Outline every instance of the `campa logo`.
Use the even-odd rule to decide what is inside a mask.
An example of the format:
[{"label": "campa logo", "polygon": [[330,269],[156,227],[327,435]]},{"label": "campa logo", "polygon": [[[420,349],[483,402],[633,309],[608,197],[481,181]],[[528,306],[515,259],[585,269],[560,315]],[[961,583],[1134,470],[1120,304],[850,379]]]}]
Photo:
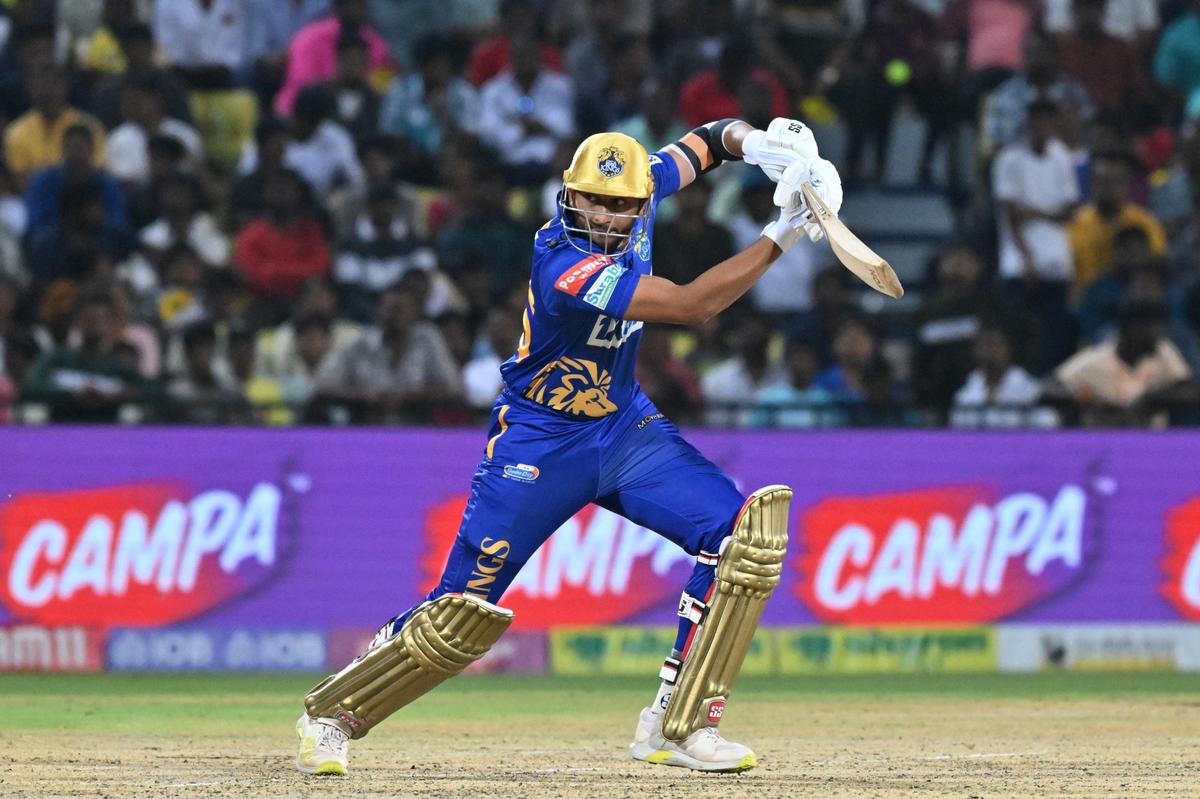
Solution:
[{"label": "campa logo", "polygon": [[1087,493],[1078,485],[1064,485],[1051,498],[1023,491],[990,501],[987,491],[976,488],[952,488],[893,495],[828,499],[804,515],[802,534],[805,554],[796,563],[802,575],[793,590],[824,621],[842,623],[955,622],[996,620],[1062,590],[1080,578],[1095,543],[1095,532],[1086,529]]},{"label": "campa logo", "polygon": [[[525,629],[543,629],[562,624],[606,624],[632,618],[653,607],[672,609],[694,560],[681,549],[652,531],[591,504],[563,524],[524,566],[502,599],[492,595],[489,599],[515,611],[515,625]],[[426,589],[432,588],[440,577],[466,505],[466,496],[459,496],[437,505],[428,515],[425,535],[427,546],[422,562]]]},{"label": "campa logo", "polygon": [[0,598],[14,617],[50,625],[67,624],[102,627],[156,625],[182,620],[210,608],[262,581],[276,566],[281,490],[263,481],[243,496],[223,489],[193,493],[176,483],[148,483],[85,491],[20,495],[0,507],[0,575]]},{"label": "campa logo", "polygon": [[1200,496],[1169,511],[1166,518],[1166,556],[1162,562],[1165,579],[1160,591],[1184,617],[1200,621]]}]

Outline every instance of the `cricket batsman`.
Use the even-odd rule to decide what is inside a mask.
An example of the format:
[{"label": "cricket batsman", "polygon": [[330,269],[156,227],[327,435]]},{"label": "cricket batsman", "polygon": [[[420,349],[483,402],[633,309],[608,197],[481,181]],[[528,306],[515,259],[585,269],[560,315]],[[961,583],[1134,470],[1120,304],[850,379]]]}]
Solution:
[{"label": "cricket batsman", "polygon": [[[565,173],[556,216],[537,232],[521,338],[516,352],[502,367],[504,388],[493,409],[484,456],[473,478],[469,500],[439,583],[420,604],[384,624],[364,654],[309,692],[296,728],[300,742],[297,766],[304,773],[345,775],[349,741],[366,735],[374,726],[484,655],[511,623],[514,615],[498,603],[522,567],[555,530],[590,501],[664,536],[697,559],[680,599],[677,642],[661,668],[659,692],[638,719],[630,752],[639,761],[704,771],[739,772],[757,765],[751,748],[722,738],[717,727],[767,600],[780,579],[787,541],[788,487],[772,484],[744,497],[728,476],[690,445],[645,395],[633,376],[642,326],[647,322],[699,325],[734,303],[807,231],[814,240],[821,234],[799,191],[806,181],[835,213],[843,201],[839,175],[831,163],[820,158],[812,132],[799,121],[777,118],[763,132],[740,120],[724,119],[697,128],[653,155],[627,135],[606,131],[582,141]],[[651,260],[656,205],[727,160],[759,165],[776,183],[780,214],[749,247],[681,286],[653,275]]]}]

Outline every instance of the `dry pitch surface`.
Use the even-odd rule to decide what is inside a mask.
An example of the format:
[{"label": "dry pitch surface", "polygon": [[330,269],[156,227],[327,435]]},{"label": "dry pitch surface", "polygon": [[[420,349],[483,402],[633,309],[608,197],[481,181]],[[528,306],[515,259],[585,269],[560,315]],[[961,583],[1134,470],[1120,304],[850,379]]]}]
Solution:
[{"label": "dry pitch surface", "polygon": [[625,751],[639,707],[653,690],[653,680],[469,677],[448,683],[352,746],[350,777],[304,778],[294,771],[293,723],[301,696],[317,676],[196,675],[0,676],[0,695],[8,722],[0,732],[0,796],[7,797],[557,797],[718,798],[821,797],[1200,796],[1200,679],[1193,675],[1046,674],[1029,676],[927,676],[744,680],[721,729],[758,750],[761,765],[744,775],[704,775],[631,761]]}]

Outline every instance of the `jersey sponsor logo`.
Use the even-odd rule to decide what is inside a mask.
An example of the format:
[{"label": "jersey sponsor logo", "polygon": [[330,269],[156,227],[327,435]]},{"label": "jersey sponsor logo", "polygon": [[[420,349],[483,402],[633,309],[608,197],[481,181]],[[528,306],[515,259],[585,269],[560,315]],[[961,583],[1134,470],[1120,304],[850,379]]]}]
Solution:
[{"label": "jersey sponsor logo", "polygon": [[1200,495],[1183,504],[1167,512],[1165,541],[1167,554],[1162,563],[1165,579],[1160,591],[1184,617],[1200,621]]},{"label": "jersey sponsor logo", "polygon": [[16,618],[51,625],[68,623],[97,627],[159,625],[190,618],[258,586],[278,571],[284,491],[270,482],[258,482],[245,495],[222,489],[194,492],[181,483],[148,482],[91,490],[19,495],[0,507],[0,600]]},{"label": "jersey sponsor logo", "polygon": [[801,576],[792,589],[822,621],[831,623],[966,622],[999,620],[1071,587],[1084,577],[1087,566],[1099,547],[1099,531],[1087,522],[1100,515],[1088,506],[1102,501],[1076,484],[1064,484],[1052,495],[1021,491],[999,496],[984,487],[951,487],[909,493],[825,499],[804,515],[802,527],[802,555],[795,561]]},{"label": "jersey sponsor logo", "polygon": [[623,320],[601,315],[597,319],[589,336],[588,345],[604,348],[616,349],[622,346],[630,337],[634,333],[643,327],[643,321]]},{"label": "jersey sponsor logo", "polygon": [[517,464],[515,465],[506,465],[503,470],[503,474],[507,478],[522,482],[533,483],[538,477],[541,471],[535,466],[524,464]]},{"label": "jersey sponsor logo", "polygon": [[606,310],[623,269],[620,265],[612,264],[601,271],[593,283],[591,288],[584,297],[584,301],[600,310]]},{"label": "jersey sponsor logo", "polygon": [[612,259],[602,255],[592,255],[580,261],[563,272],[555,282],[555,288],[573,296],[577,296],[589,278],[602,268],[612,264]]},{"label": "jersey sponsor logo", "polygon": [[[556,626],[610,624],[635,619],[654,608],[669,614],[679,594],[679,588],[693,568],[696,560],[663,536],[591,503],[562,524],[527,561],[503,596],[504,607],[514,610],[516,629],[545,630]],[[446,555],[456,537],[469,496],[465,493],[449,497],[429,510],[425,524],[425,548],[420,562],[424,578],[422,590],[429,590],[439,582],[446,563]]]}]

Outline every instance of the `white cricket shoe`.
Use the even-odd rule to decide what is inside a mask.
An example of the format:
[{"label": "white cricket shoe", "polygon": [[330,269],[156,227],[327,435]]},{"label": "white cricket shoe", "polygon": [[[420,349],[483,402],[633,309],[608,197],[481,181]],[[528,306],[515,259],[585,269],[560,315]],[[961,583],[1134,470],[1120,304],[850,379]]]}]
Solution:
[{"label": "white cricket shoe", "polygon": [[349,737],[336,726],[302,714],[296,723],[296,731],[299,742],[299,747],[296,764],[299,771],[306,774],[345,776],[347,772]]},{"label": "white cricket shoe", "polygon": [[662,715],[653,713],[650,708],[645,708],[641,713],[630,750],[632,757],[648,763],[683,767],[699,771],[718,772],[740,772],[754,768],[758,761],[752,750],[741,744],[725,740],[715,727],[703,728],[695,732],[682,742],[676,742],[665,739],[661,732]]}]

